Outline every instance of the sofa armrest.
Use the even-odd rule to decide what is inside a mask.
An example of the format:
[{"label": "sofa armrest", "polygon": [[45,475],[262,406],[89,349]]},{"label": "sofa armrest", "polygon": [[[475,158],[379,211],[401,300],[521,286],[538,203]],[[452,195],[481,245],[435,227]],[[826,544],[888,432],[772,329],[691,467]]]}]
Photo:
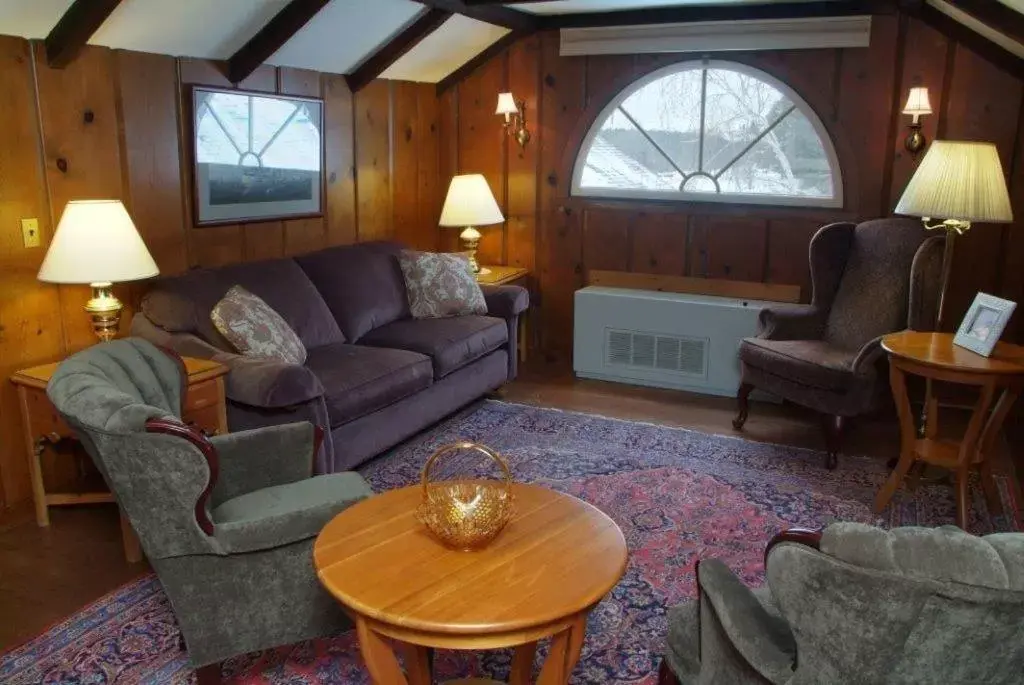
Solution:
[{"label": "sofa armrest", "polygon": [[481,290],[483,291],[489,314],[498,317],[508,319],[519,315],[529,307],[529,292],[521,286],[509,285],[498,286],[482,285]]},{"label": "sofa armrest", "polygon": [[699,561],[697,574],[702,601],[706,600],[710,602],[721,625],[729,640],[746,662],[754,669],[772,683],[784,683],[792,678],[796,659],[796,644],[793,635],[784,619],[771,615],[754,595],[728,568],[724,563],[716,559],[707,559]]},{"label": "sofa armrest", "polygon": [[323,439],[323,430],[308,422],[290,423],[211,437],[209,441],[216,451],[218,472],[211,503],[214,507],[231,498],[260,489],[299,481],[313,476],[315,459]]},{"label": "sofa armrest", "polygon": [[782,305],[764,309],[759,313],[759,332],[758,337],[775,340],[813,340],[821,338],[824,330],[825,317],[823,312],[813,305]]}]

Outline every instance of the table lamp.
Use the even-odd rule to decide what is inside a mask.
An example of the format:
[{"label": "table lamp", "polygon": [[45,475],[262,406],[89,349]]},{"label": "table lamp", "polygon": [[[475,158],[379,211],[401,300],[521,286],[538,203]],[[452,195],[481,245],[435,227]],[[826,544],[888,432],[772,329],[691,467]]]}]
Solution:
[{"label": "table lamp", "polygon": [[[936,140],[932,144],[906,188],[895,210],[897,214],[921,217],[927,229],[945,229],[946,237],[941,275],[941,285],[937,329],[941,330],[953,256],[955,238],[970,229],[972,222],[1007,223],[1014,221],[1006,183],[996,146],[992,143]],[[941,220],[933,224],[933,217]]]},{"label": "table lamp", "polygon": [[460,236],[465,249],[470,255],[470,263],[474,273],[482,273],[476,258],[476,253],[481,235],[476,226],[503,223],[505,220],[484,176],[480,174],[455,175],[450,184],[441,215],[439,225],[444,227],[457,226],[465,227]]},{"label": "table lamp", "polygon": [[112,294],[112,283],[140,280],[158,275],[159,270],[121,201],[117,200],[75,200],[67,203],[37,277],[40,281],[61,284],[90,284],[93,297],[85,304],[85,310],[90,316],[95,334],[105,342],[116,336],[123,304]]}]

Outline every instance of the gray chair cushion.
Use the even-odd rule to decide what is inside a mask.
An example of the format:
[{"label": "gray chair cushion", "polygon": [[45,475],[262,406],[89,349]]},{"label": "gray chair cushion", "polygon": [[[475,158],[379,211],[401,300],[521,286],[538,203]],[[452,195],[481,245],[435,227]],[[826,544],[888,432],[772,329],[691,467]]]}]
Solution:
[{"label": "gray chair cushion", "polygon": [[324,389],[324,397],[332,428],[371,413],[429,387],[434,380],[430,358],[410,351],[343,344],[334,344],[309,350],[306,365],[319,379]]},{"label": "gray chair cushion", "polygon": [[505,320],[486,316],[469,315],[456,317],[397,321],[373,330],[360,340],[360,345],[414,351],[428,356],[432,359],[435,378],[441,378],[465,366],[504,345],[508,339],[508,332]]},{"label": "gray chair cushion", "polygon": [[813,388],[840,392],[849,389],[855,379],[851,369],[857,353],[837,348],[822,340],[776,340],[761,338],[747,338],[742,341],[739,354],[741,360],[749,365]]},{"label": "gray chair cushion", "polygon": [[295,260],[319,290],[348,341],[354,342],[373,329],[410,315],[404,280],[396,256],[401,248],[397,244],[382,242],[371,242],[354,245],[334,247],[299,257]]},{"label": "gray chair cushion", "polygon": [[286,484],[263,488],[229,499],[212,510],[211,515],[214,525],[214,535],[228,553],[247,552],[275,547],[314,537],[332,517],[352,504],[371,495],[373,491],[358,473],[346,472],[314,477]]}]

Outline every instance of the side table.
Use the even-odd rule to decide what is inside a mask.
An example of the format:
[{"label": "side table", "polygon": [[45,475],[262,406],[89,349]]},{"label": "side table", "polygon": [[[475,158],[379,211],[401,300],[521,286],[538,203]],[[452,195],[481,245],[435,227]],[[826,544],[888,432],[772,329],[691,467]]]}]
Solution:
[{"label": "side table", "polygon": [[[998,504],[999,498],[991,473],[991,453],[1002,424],[1024,384],[1024,347],[999,342],[991,357],[987,358],[953,344],[953,334],[904,331],[884,337],[881,345],[889,354],[891,385],[900,421],[901,447],[899,460],[891,475],[876,497],[874,509],[879,514],[886,507],[913,465],[918,462],[940,466],[954,472],[957,492],[957,525],[966,531],[968,522],[968,476],[971,469],[978,467],[988,500]],[[930,397],[926,411],[924,437],[918,436],[906,386],[906,373],[929,379],[979,387],[979,396],[962,440],[940,438],[938,434],[938,405],[934,397]]]},{"label": "side table", "polygon": [[[59,363],[51,363],[18,371],[9,379],[16,385],[22,416],[23,437],[28,460],[37,526],[44,527],[49,525],[49,506],[115,502],[111,492],[46,492],[42,474],[41,458],[47,448],[67,439],[74,440],[75,435],[62,419],[46,395],[46,386]],[[223,378],[228,368],[214,361],[184,357],[187,374],[187,388],[183,409],[183,420],[212,434],[228,432]],[[121,523],[126,559],[131,562],[139,561],[142,557],[138,542],[126,518],[122,514]]]},{"label": "side table", "polygon": [[[529,277],[530,273],[528,269],[520,267],[499,265],[481,265],[481,271],[475,275],[477,282],[482,285],[518,285],[530,291]],[[520,316],[517,345],[519,352],[519,362],[526,363],[530,337],[529,309]]]}]

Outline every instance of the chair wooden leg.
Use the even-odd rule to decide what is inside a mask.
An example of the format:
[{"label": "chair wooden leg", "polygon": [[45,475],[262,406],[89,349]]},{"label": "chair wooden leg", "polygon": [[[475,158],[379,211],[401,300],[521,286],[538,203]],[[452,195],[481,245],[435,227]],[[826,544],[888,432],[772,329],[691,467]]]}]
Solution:
[{"label": "chair wooden leg", "polygon": [[209,664],[196,670],[196,685],[220,685],[221,681],[221,664],[219,663]]},{"label": "chair wooden leg", "polygon": [[679,681],[668,665],[667,661],[663,658],[659,671],[657,685],[679,685]]},{"label": "chair wooden leg", "polygon": [[732,424],[735,430],[739,431],[742,430],[748,416],[749,410],[749,396],[754,388],[753,384],[747,383],[742,383],[738,391],[737,397],[738,405],[738,413]]},{"label": "chair wooden leg", "polygon": [[827,469],[832,470],[836,468],[838,461],[838,453],[840,452],[847,421],[845,417],[837,415],[826,415],[823,419],[823,425],[826,442],[826,454],[825,465]]}]

